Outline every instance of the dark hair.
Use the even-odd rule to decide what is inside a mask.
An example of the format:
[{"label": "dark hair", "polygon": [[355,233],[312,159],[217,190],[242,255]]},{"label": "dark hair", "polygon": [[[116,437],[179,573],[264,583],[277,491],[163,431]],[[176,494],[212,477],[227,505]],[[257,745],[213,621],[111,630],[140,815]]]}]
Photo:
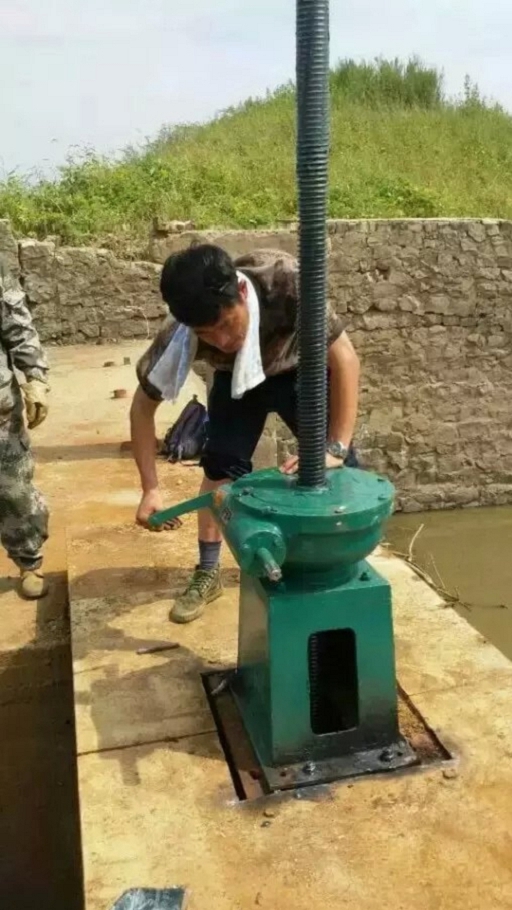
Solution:
[{"label": "dark hair", "polygon": [[176,320],[190,327],[213,326],[218,320],[222,309],[234,306],[239,298],[238,280],[235,266],[230,256],[219,247],[209,244],[195,245],[171,255],[164,264],[160,281],[160,292]]}]

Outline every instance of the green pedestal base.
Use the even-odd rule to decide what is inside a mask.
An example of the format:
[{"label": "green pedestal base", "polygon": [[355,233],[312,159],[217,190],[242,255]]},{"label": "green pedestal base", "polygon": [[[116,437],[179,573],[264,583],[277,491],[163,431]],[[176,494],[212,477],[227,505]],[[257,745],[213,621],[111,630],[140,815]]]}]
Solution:
[{"label": "green pedestal base", "polygon": [[398,723],[390,585],[368,563],[361,562],[354,579],[329,586],[318,585],[306,575],[289,577],[277,585],[243,574],[241,588],[238,668],[232,680],[232,689],[250,739],[263,767],[276,767],[295,763],[323,762],[349,755],[395,747],[400,743]]}]

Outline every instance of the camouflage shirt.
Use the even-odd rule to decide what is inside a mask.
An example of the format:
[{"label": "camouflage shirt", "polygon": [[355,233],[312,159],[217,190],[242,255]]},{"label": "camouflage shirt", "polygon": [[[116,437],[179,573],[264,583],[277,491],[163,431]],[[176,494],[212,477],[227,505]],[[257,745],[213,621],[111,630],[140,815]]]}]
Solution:
[{"label": "camouflage shirt", "polygon": [[15,371],[22,373],[27,380],[36,379],[47,382],[48,365],[23,292],[16,281],[10,281],[2,272],[0,262],[0,431],[18,434],[23,430],[23,402],[19,384]]},{"label": "camouflage shirt", "polygon": [[[298,361],[298,342],[297,323],[298,301],[298,264],[295,258],[285,252],[263,249],[235,259],[235,267],[248,278],[256,290],[260,306],[260,345],[263,369],[266,375],[270,376],[296,368]],[[152,400],[162,400],[161,392],[153,386],[148,378],[165,351],[178,325],[172,317],[168,317],[152,343],[137,365],[137,376],[141,387]],[[203,361],[215,369],[232,371],[236,354],[227,354],[199,340],[195,361]],[[327,315],[328,331],[328,341],[331,345],[344,331],[344,323],[329,306]]]}]

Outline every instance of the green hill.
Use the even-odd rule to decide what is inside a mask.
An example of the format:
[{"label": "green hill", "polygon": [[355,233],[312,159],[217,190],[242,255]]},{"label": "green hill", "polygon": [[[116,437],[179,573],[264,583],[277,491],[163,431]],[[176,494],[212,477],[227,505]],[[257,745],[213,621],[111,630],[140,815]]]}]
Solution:
[{"label": "green hill", "polygon": [[[194,221],[197,227],[212,226],[252,228],[278,224],[296,217],[294,89],[290,84],[260,100],[251,100],[202,126],[185,126],[162,132],[161,136],[142,150],[129,150],[116,162],[89,153],[62,168],[58,180],[30,182],[15,174],[0,186],[0,217],[9,217],[18,232],[39,237],[57,233],[65,243],[133,243],[134,250],[142,249],[152,217]],[[330,216],[335,218],[464,216],[512,218],[512,117],[498,106],[486,102],[468,79],[460,99],[445,98],[441,74],[413,60],[408,63],[378,61],[369,64],[341,63],[332,73],[332,134]]]}]

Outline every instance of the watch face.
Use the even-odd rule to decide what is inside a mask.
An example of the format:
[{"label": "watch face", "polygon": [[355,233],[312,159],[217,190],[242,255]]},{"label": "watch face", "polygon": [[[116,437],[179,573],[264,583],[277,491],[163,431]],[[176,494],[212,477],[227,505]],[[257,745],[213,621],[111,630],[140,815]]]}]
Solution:
[{"label": "watch face", "polygon": [[334,442],[329,445],[328,450],[331,455],[336,458],[343,459],[347,453],[347,450],[343,443],[338,442]]}]

